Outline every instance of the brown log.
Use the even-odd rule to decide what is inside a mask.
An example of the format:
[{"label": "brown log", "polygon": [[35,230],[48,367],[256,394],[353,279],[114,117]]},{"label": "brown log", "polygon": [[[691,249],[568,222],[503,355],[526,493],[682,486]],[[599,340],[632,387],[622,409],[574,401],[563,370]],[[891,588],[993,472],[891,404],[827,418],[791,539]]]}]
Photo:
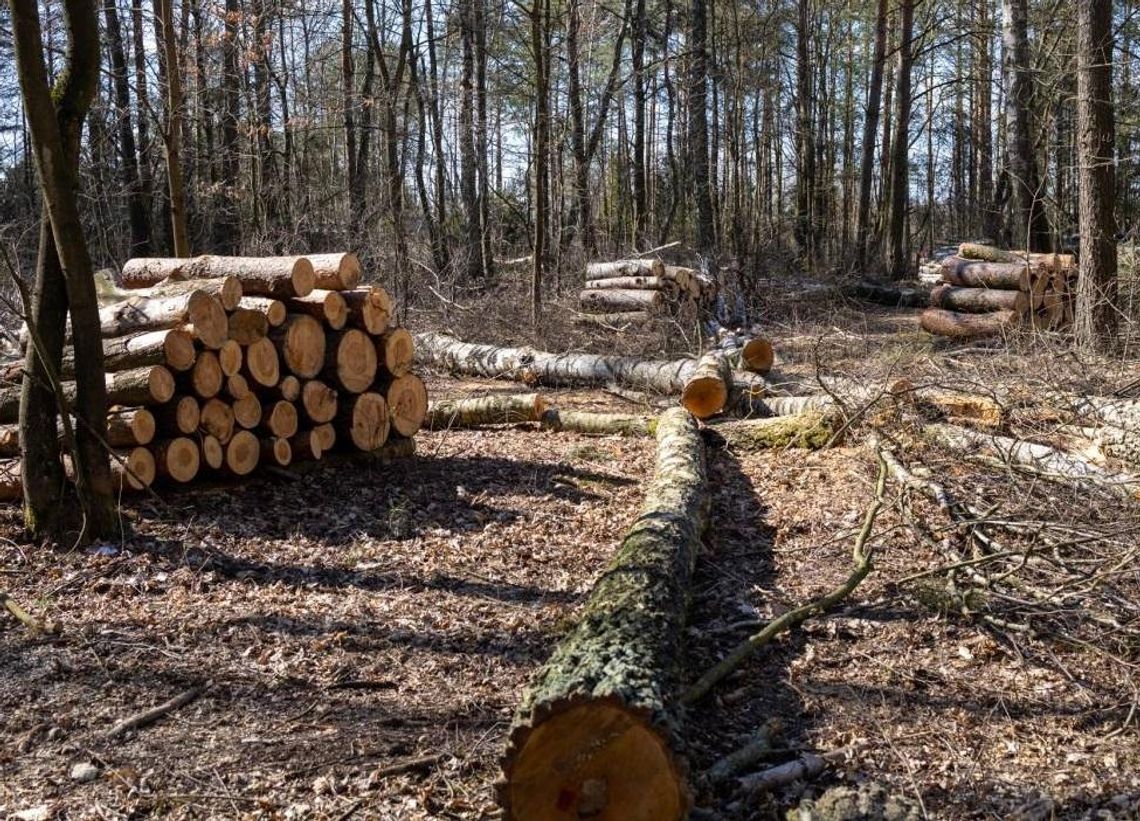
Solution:
[{"label": "brown log", "polygon": [[320,323],[309,316],[301,314],[291,314],[284,326],[273,331],[270,337],[274,342],[287,368],[300,378],[312,378],[318,375],[325,363],[326,339],[324,330]]},{"label": "brown log", "polygon": [[255,429],[262,419],[263,411],[261,403],[256,394],[251,392],[240,399],[233,401],[232,408],[235,422],[244,429]]},{"label": "brown log", "polygon": [[664,263],[659,259],[629,259],[607,262],[591,263],[587,265],[585,276],[586,280],[593,280],[617,277],[642,276],[662,277],[665,273]]},{"label": "brown log", "polygon": [[921,326],[930,333],[957,339],[971,339],[999,335],[1017,327],[1020,323],[1021,315],[1013,311],[1000,311],[984,314],[967,314],[929,307],[921,316]]},{"label": "brown log", "polygon": [[735,366],[752,373],[765,374],[770,371],[774,363],[774,349],[772,344],[767,338],[756,336],[747,339],[741,347],[736,350],[731,357]]},{"label": "brown log", "polygon": [[[117,449],[128,449],[147,444],[153,440],[156,432],[156,420],[154,414],[148,408],[115,407],[108,411],[107,420],[107,443]],[[19,428],[16,424],[0,425],[0,456],[13,457],[20,455]]]},{"label": "brown log", "polygon": [[212,351],[203,351],[199,355],[192,370],[188,376],[184,375],[180,377],[180,381],[183,386],[188,388],[201,399],[208,399],[217,395],[220,391],[224,380],[224,376],[217,355]]},{"label": "brown log", "polygon": [[214,279],[233,275],[241,281],[244,294],[279,298],[306,295],[313,290],[315,279],[314,268],[306,257],[230,257],[205,255],[192,258],[139,258],[130,260],[123,266],[122,281],[126,288],[141,288],[151,286],[163,280]]},{"label": "brown log", "polygon": [[182,326],[206,347],[213,349],[220,348],[227,338],[227,326],[226,315],[219,299],[201,290],[194,290],[187,294],[156,298],[135,296],[99,310],[102,337],[120,337],[145,331],[169,329]]},{"label": "brown log", "polygon": [[727,403],[732,382],[732,372],[728,357],[720,350],[709,352],[700,357],[693,372],[686,382],[682,391],[681,404],[698,419],[705,419],[721,411]]},{"label": "brown log", "polygon": [[1024,262],[1024,256],[1020,256],[1011,251],[1006,251],[992,246],[976,243],[962,243],[959,247],[958,255],[965,259],[979,260],[992,263],[1009,263]]},{"label": "brown log", "polygon": [[243,350],[241,345],[237,341],[230,339],[219,349],[218,354],[219,365],[224,376],[229,377],[239,374],[244,358]]},{"label": "brown log", "polygon": [[[616,277],[587,281],[585,285],[587,290],[604,289],[633,290],[643,290],[662,291],[675,294],[681,287],[676,280],[665,277],[636,276],[634,277]],[[687,286],[683,289],[688,292]]]},{"label": "brown log", "polygon": [[229,403],[217,398],[211,398],[202,405],[200,413],[200,426],[204,432],[215,437],[221,444],[225,444],[232,438],[235,428],[235,412]]},{"label": "brown log", "polygon": [[245,376],[238,373],[227,377],[224,389],[226,395],[235,400],[240,400],[253,393]]},{"label": "brown log", "polygon": [[272,340],[267,337],[252,344],[246,348],[242,370],[242,375],[253,385],[264,387],[273,387],[281,379],[279,357],[277,347]]},{"label": "brown log", "polygon": [[362,288],[341,292],[346,303],[348,314],[347,323],[353,326],[361,328],[374,335],[382,334],[387,328],[391,313],[391,301],[384,289],[375,286],[368,288]]},{"label": "brown log", "polygon": [[397,434],[406,437],[411,437],[423,426],[428,412],[428,398],[426,388],[422,380],[414,374],[407,374],[403,376],[388,380],[384,393],[391,420],[391,426]]},{"label": "brown log", "polygon": [[280,399],[263,409],[260,427],[262,431],[275,437],[288,438],[296,434],[299,424],[297,411],[294,404]]},{"label": "brown log", "polygon": [[110,467],[117,491],[140,490],[151,485],[155,481],[157,469],[156,461],[150,450],[145,447],[135,447],[127,451],[116,454],[119,458],[110,460]]},{"label": "brown log", "polygon": [[225,447],[225,459],[222,470],[238,476],[247,475],[255,470],[259,462],[261,450],[260,441],[252,432],[245,430],[239,430]]},{"label": "brown log", "polygon": [[200,421],[200,404],[197,396],[183,395],[153,409],[155,417],[157,430],[166,435],[189,435],[198,430]]},{"label": "brown log", "polygon": [[273,390],[267,393],[271,398],[284,400],[296,403],[301,397],[302,390],[300,381],[294,375],[285,375],[278,383]]},{"label": "brown log", "polygon": [[[155,365],[164,365],[175,371],[185,371],[192,367],[196,359],[193,334],[187,330],[180,328],[145,332],[104,340],[104,367],[108,372]],[[64,376],[74,374],[74,363],[69,347],[64,358]]]},{"label": "brown log", "polygon": [[308,258],[313,267],[315,278],[315,288],[341,291],[355,289],[362,278],[363,272],[361,264],[356,254],[349,252],[340,253],[310,254]]},{"label": "brown log", "polygon": [[335,426],[330,422],[313,427],[313,431],[320,441],[322,452],[328,452],[332,450],[336,443],[337,437]]},{"label": "brown log", "polygon": [[271,328],[278,327],[284,323],[287,317],[287,307],[285,301],[266,297],[244,297],[238,307],[243,310],[256,312],[262,314]]},{"label": "brown log", "polygon": [[330,381],[351,393],[361,393],[368,389],[375,379],[378,367],[377,346],[369,335],[358,329],[350,329],[343,331],[335,331],[327,334],[326,359],[323,375]]},{"label": "brown log", "polygon": [[380,394],[369,392],[346,397],[341,401],[336,420],[338,431],[357,449],[363,451],[374,450],[384,444],[388,437],[390,426],[390,417],[386,401]]},{"label": "brown log", "polygon": [[664,301],[662,292],[657,290],[635,290],[631,289],[595,290],[588,289],[580,292],[579,303],[583,310],[597,313],[653,310],[660,307]]},{"label": "brown log", "polygon": [[189,293],[194,290],[201,290],[217,298],[225,311],[229,311],[237,307],[243,295],[241,280],[233,276],[227,276],[214,279],[178,280],[165,280],[139,294],[150,297],[172,296]]},{"label": "brown log", "polygon": [[306,418],[317,425],[330,422],[335,418],[338,408],[338,392],[320,380],[309,380],[303,384],[300,392],[302,409]]},{"label": "brown log", "polygon": [[287,307],[290,312],[307,314],[321,322],[331,329],[338,330],[344,327],[348,318],[348,307],[345,299],[339,291],[319,289],[303,298],[292,299],[288,301]]},{"label": "brown log", "polygon": [[200,437],[201,460],[209,469],[218,470],[223,466],[225,457],[225,449],[221,443],[213,436],[206,434]]},{"label": "brown log", "polygon": [[322,459],[323,451],[321,435],[316,429],[302,430],[289,440],[291,447],[294,461],[314,461]]},{"label": "brown log", "polygon": [[274,464],[280,467],[287,467],[293,460],[292,448],[289,439],[275,437],[269,437],[261,440],[260,445],[260,459],[263,463]]},{"label": "brown log", "polygon": [[387,374],[396,377],[402,376],[410,372],[414,360],[415,344],[413,337],[406,329],[397,328],[382,335],[377,341],[377,345],[381,363]]},{"label": "brown log", "polygon": [[986,288],[967,288],[944,284],[935,287],[930,293],[930,306],[965,313],[987,313],[997,311],[1013,311],[1020,314],[1026,313],[1030,307],[1030,295],[1024,291],[1005,290]]},{"label": "brown log", "polygon": [[177,437],[159,442],[152,448],[155,458],[157,475],[182,483],[189,482],[197,475],[200,465],[199,446],[193,439],[186,437]]},{"label": "brown log", "polygon": [[265,314],[257,310],[251,309],[239,308],[228,315],[228,335],[230,341],[234,341],[243,346],[248,346],[266,337],[270,326]]},{"label": "brown log", "polygon": [[949,257],[943,262],[941,270],[943,281],[949,284],[965,287],[1031,291],[1033,267],[1022,262],[1016,263],[1000,263],[974,262],[956,257]]}]

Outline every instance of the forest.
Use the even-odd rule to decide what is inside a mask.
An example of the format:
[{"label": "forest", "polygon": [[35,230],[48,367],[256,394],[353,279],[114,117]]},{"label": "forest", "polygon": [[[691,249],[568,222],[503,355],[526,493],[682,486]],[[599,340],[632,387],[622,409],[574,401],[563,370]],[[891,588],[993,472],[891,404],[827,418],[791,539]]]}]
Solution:
[{"label": "forest", "polygon": [[6,0],[0,21],[0,818],[139,818],[908,821],[926,818],[1140,818],[1140,362],[1136,348],[1140,314],[1140,6],[1129,0],[118,0]]}]

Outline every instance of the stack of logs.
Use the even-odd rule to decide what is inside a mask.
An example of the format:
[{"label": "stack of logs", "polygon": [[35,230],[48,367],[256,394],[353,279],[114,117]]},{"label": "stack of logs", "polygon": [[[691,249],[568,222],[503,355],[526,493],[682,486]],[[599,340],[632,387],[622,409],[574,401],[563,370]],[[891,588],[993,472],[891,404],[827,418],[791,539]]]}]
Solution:
[{"label": "stack of logs", "polygon": [[[360,287],[362,268],[354,253],[293,257],[252,258],[204,256],[191,259],[131,259],[123,268],[122,283],[138,294],[100,310],[108,397],[108,444],[116,451],[111,463],[120,488],[139,490],[160,478],[183,484],[202,474],[246,476],[262,463],[279,467],[318,460],[333,449],[401,455],[413,452],[413,438],[427,414],[427,395],[423,381],[411,372],[414,342],[407,330],[392,326],[393,304],[382,287]],[[11,458],[20,454],[16,426],[20,389],[18,384],[0,390],[0,455]],[[19,459],[0,461],[0,499],[20,496]],[[69,347],[65,352],[62,379],[71,379],[74,366]],[[14,382],[22,377],[20,362],[5,375]],[[74,382],[63,382],[64,394],[74,398]]]},{"label": "stack of logs", "polygon": [[659,259],[629,259],[602,263],[591,263],[587,266],[585,288],[578,294],[582,321],[611,325],[641,323],[660,316],[673,316],[689,321],[695,320],[700,307],[707,306],[715,296],[714,282],[696,269],[666,265]]},{"label": "stack of logs", "polygon": [[985,245],[962,243],[957,256],[948,257],[941,265],[941,283],[931,291],[930,306],[921,317],[922,327],[930,333],[960,339],[968,339],[998,335],[1020,326],[1053,331],[1065,329],[1072,323],[1077,270],[1072,255],[1048,254],[1004,251]]}]

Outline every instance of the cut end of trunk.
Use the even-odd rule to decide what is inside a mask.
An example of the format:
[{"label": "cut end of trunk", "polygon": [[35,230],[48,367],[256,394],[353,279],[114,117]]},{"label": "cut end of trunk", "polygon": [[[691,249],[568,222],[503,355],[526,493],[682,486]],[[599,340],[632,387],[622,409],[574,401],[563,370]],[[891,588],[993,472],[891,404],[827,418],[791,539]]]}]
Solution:
[{"label": "cut end of trunk", "polygon": [[207,434],[202,437],[201,442],[201,457],[203,462],[211,469],[216,470],[222,468],[225,458],[225,450],[221,442],[215,437]]},{"label": "cut end of trunk", "polygon": [[332,335],[329,340],[332,347],[328,354],[326,369],[344,389],[352,393],[362,393],[371,386],[375,378],[378,366],[377,350],[372,338],[360,330],[351,329],[339,334]]},{"label": "cut end of trunk", "polygon": [[387,372],[393,376],[398,377],[406,375],[412,367],[414,356],[414,342],[412,336],[406,329],[398,328],[384,334],[380,339],[378,343],[383,355],[383,363]]},{"label": "cut end of trunk", "polygon": [[301,381],[292,375],[287,375],[280,380],[277,387],[281,397],[287,401],[295,402],[301,397]]},{"label": "cut end of trunk", "polygon": [[[411,437],[422,427],[427,414],[428,400],[426,387],[421,379],[413,373],[393,380],[386,393],[386,399],[391,417],[391,425],[400,436]],[[540,403],[541,399],[536,399],[536,406]]]},{"label": "cut end of trunk", "polygon": [[579,704],[560,711],[533,726],[524,725],[517,730],[504,766],[506,780],[498,787],[506,818],[515,821],[557,821],[582,818],[674,820],[684,818],[689,802],[685,783],[664,740],[639,716],[610,700]]},{"label": "cut end of trunk", "polygon": [[362,278],[363,270],[359,259],[355,253],[346,252],[342,253],[314,254],[307,256],[313,266],[316,279],[316,289],[349,290],[357,287]]},{"label": "cut end of trunk", "polygon": [[170,370],[163,366],[152,366],[149,371],[147,382],[150,396],[157,403],[164,403],[168,401],[174,396],[175,388],[175,380]]},{"label": "cut end of trunk", "polygon": [[956,339],[965,340],[1000,335],[1017,327],[1020,323],[1021,315],[1014,311],[998,311],[990,313],[972,314],[961,313],[935,308],[928,308],[921,316],[921,326],[930,333]]},{"label": "cut end of trunk", "polygon": [[342,296],[346,302],[349,323],[362,328],[372,335],[382,334],[387,328],[391,312],[391,301],[384,289],[377,287],[371,287],[342,292]]},{"label": "cut end of trunk", "polygon": [[258,385],[265,387],[272,387],[277,384],[280,379],[280,363],[277,349],[273,342],[267,337],[251,344],[245,350],[244,372]]},{"label": "cut end of trunk", "polygon": [[188,435],[197,431],[200,423],[200,405],[198,399],[193,396],[181,396],[169,405],[160,410],[159,414],[163,417],[163,426],[166,432],[175,432]]},{"label": "cut end of trunk", "polygon": [[752,372],[764,374],[770,371],[774,363],[774,350],[772,344],[768,339],[761,337],[755,337],[748,340],[744,345],[741,352],[741,365],[744,369]]},{"label": "cut end of trunk", "polygon": [[300,391],[302,407],[308,419],[317,424],[322,424],[330,422],[335,418],[338,408],[338,395],[336,391],[323,382],[315,379],[304,383]]},{"label": "cut end of trunk", "polygon": [[256,468],[260,457],[260,442],[254,434],[246,430],[237,432],[225,447],[225,468],[234,474],[240,476],[248,475]]},{"label": "cut end of trunk", "polygon": [[205,351],[200,353],[191,374],[191,382],[195,394],[204,399],[212,398],[220,392],[224,378],[218,357],[213,351]]},{"label": "cut end of trunk", "polygon": [[245,396],[233,402],[232,407],[235,422],[244,429],[253,429],[259,424],[262,417],[262,404],[256,395],[251,392]]},{"label": "cut end of trunk", "polygon": [[330,423],[324,423],[313,428],[313,432],[317,437],[321,446],[322,452],[327,452],[332,450],[336,443],[337,439],[337,435],[334,425]]},{"label": "cut end of trunk", "polygon": [[108,434],[110,440],[124,439],[135,445],[146,445],[152,441],[157,431],[157,423],[154,414],[146,408],[112,408],[108,414]]},{"label": "cut end of trunk", "polygon": [[390,418],[387,403],[381,395],[376,393],[364,393],[354,397],[344,410],[342,415],[343,427],[353,445],[359,450],[370,451],[380,447],[387,440],[390,428]]},{"label": "cut end of trunk", "polygon": [[165,332],[163,343],[163,352],[166,366],[177,371],[185,371],[191,369],[196,360],[196,350],[194,344],[194,336],[189,330],[178,328]]},{"label": "cut end of trunk", "polygon": [[157,470],[159,474],[178,482],[185,483],[191,481],[197,474],[199,470],[199,447],[192,439],[185,437],[178,437],[159,444],[155,451]]},{"label": "cut end of trunk", "polygon": [[295,296],[304,297],[308,295],[314,290],[316,279],[312,263],[305,257],[299,257],[294,261],[290,279]]},{"label": "cut end of trunk", "polygon": [[299,425],[296,407],[290,402],[281,400],[274,403],[263,412],[262,422],[267,431],[276,437],[289,438],[296,434]]},{"label": "cut end of trunk", "polygon": [[217,438],[220,443],[225,444],[232,438],[234,432],[235,416],[233,408],[221,399],[214,398],[209,400],[202,406],[200,424],[205,432]]},{"label": "cut end of trunk", "polygon": [[140,490],[151,485],[155,481],[157,471],[155,458],[149,449],[142,447],[132,448],[124,457],[125,466],[116,460],[112,460],[112,472],[118,480],[120,490],[127,489]]},{"label": "cut end of trunk", "polygon": [[243,360],[243,353],[241,345],[235,340],[229,339],[218,352],[218,356],[219,364],[223,374],[228,377],[238,374],[241,368]]},{"label": "cut end of trunk", "polygon": [[261,460],[282,467],[288,466],[293,460],[292,448],[289,441],[284,438],[270,438],[261,441]]},{"label": "cut end of trunk", "polygon": [[252,393],[248,382],[244,376],[240,374],[235,374],[227,377],[225,389],[228,396],[235,400],[239,400],[244,398]]},{"label": "cut end of trunk", "polygon": [[320,372],[324,364],[326,348],[325,331],[319,322],[306,315],[295,314],[290,316],[283,333],[278,335],[276,340],[283,359],[291,372],[302,378],[313,378]]},{"label": "cut end of trunk", "polygon": [[203,291],[195,291],[189,295],[187,302],[187,317],[194,330],[194,335],[205,347],[216,350],[222,346],[228,337],[228,323],[226,313],[219,299]]},{"label": "cut end of trunk", "polygon": [[316,429],[300,432],[290,439],[292,453],[294,461],[316,461],[322,458],[324,450],[320,435]]},{"label": "cut end of trunk", "polygon": [[269,329],[269,322],[265,313],[254,309],[239,308],[228,315],[228,334],[229,340],[247,346],[265,337]]},{"label": "cut end of trunk", "polygon": [[681,399],[681,404],[694,416],[701,419],[707,418],[722,410],[728,400],[728,391],[723,381],[714,377],[698,377],[688,382],[685,386]]}]

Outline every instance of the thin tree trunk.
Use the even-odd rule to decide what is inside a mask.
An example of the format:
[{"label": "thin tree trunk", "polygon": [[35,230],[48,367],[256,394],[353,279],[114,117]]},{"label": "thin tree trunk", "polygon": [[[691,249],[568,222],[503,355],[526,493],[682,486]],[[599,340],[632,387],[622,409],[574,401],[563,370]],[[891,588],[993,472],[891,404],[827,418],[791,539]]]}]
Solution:
[{"label": "thin tree trunk", "polygon": [[155,0],[155,12],[158,23],[156,35],[164,55],[166,66],[166,87],[165,103],[166,119],[163,137],[166,156],[171,227],[174,255],[178,257],[190,257],[190,249],[186,213],[186,199],[181,166],[182,116],[181,70],[173,20],[172,0]]},{"label": "thin tree trunk", "polygon": [[889,247],[890,251],[890,273],[896,279],[904,278],[908,269],[908,243],[906,220],[909,204],[909,124],[912,102],[911,92],[912,54],[912,43],[915,0],[901,0],[900,58],[896,92],[897,108],[891,175]]}]

